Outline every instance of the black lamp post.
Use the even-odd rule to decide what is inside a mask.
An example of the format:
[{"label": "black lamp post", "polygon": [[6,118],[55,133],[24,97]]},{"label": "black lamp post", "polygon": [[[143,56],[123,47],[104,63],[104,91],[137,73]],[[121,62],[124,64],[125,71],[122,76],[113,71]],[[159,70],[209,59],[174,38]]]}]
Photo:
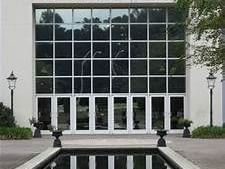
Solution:
[{"label": "black lamp post", "polygon": [[8,86],[11,91],[11,110],[13,114],[13,93],[15,92],[13,92],[16,86],[16,83],[17,77],[14,75],[13,70],[8,78],[6,78],[8,81],[8,85],[10,86]]},{"label": "black lamp post", "polygon": [[213,88],[214,90],[216,78],[212,72],[211,70],[209,73],[209,76],[206,78],[208,83],[208,87],[210,90],[210,127],[214,126],[213,125],[213,116],[212,118],[213,114],[213,110],[212,108],[213,100],[212,102],[213,97],[212,99],[213,92]]}]

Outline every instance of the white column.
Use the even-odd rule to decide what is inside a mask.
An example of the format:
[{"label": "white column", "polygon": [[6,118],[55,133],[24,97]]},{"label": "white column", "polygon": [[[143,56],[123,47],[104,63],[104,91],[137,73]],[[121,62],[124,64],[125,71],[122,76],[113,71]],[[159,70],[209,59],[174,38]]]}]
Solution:
[{"label": "white column", "polygon": [[133,167],[133,156],[129,156],[131,155],[127,156],[127,169],[133,169],[134,165]]},{"label": "white column", "polygon": [[96,166],[95,161],[95,156],[89,156],[89,169],[95,169],[95,164]]},{"label": "white column", "polygon": [[76,156],[71,156],[70,159],[70,169],[76,169]]}]

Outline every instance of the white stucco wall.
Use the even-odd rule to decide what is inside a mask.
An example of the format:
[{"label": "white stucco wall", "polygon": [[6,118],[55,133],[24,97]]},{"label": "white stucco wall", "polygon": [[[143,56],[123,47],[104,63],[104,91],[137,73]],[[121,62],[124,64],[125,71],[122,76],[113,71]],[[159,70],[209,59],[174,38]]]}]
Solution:
[{"label": "white stucco wall", "polygon": [[[189,86],[189,91],[188,95],[189,99],[188,107],[189,105],[190,118],[192,119],[193,123],[193,128],[200,125],[209,125],[210,113],[210,100],[209,89],[208,89],[206,77],[208,76],[208,71],[207,69],[192,67],[191,71],[190,69],[189,75],[190,81],[188,82]],[[215,75],[217,78],[214,90],[213,91],[213,124],[216,125],[221,125],[223,120],[222,113],[222,87],[221,78],[223,77],[219,73]]]},{"label": "white stucco wall", "polygon": [[224,68],[223,74],[222,87],[222,98],[223,112],[223,123],[225,123],[225,66]]},{"label": "white stucco wall", "polygon": [[[19,0],[0,0],[0,4],[2,3],[0,10],[2,14],[2,18],[0,22],[2,21],[2,36],[2,46],[3,50],[0,50],[0,75],[1,80],[0,89],[0,101],[3,101],[6,105],[10,106],[10,93],[8,89],[8,85],[5,79],[13,69],[18,79],[15,91],[15,97],[14,106],[15,114],[14,114],[19,125],[25,126],[29,126],[28,120],[32,115],[34,109],[33,92],[33,57],[33,36],[32,3],[39,4],[50,4],[55,3],[59,4],[68,3],[102,3],[110,3],[117,4],[121,2],[128,4],[133,3],[156,3],[160,4],[162,3],[171,4],[175,0],[104,0]],[[190,117],[194,122],[194,126],[209,124],[209,92],[207,86],[206,78],[208,75],[208,71],[204,69],[193,68],[187,71],[187,109],[190,113]],[[214,91],[214,103],[213,107],[214,115],[214,121],[217,125],[222,124],[222,90],[221,75],[217,74],[217,80],[216,87]]]},{"label": "white stucco wall", "polygon": [[31,116],[32,110],[32,77],[33,73],[32,68],[32,11],[32,5],[30,0],[22,0],[19,2],[15,0],[1,0],[2,4],[1,10],[3,15],[2,16],[2,46],[3,50],[2,57],[2,74],[1,78],[2,88],[2,100],[6,105],[10,106],[10,93],[7,82],[5,78],[9,76],[10,72],[13,70],[15,74],[18,78],[14,96],[14,113],[16,120],[19,125],[28,126],[28,120]]},{"label": "white stucco wall", "polygon": [[1,0],[0,3],[0,103],[2,100],[2,79],[3,81],[2,76],[2,9],[1,11],[2,7],[2,4],[1,6],[2,2]]}]

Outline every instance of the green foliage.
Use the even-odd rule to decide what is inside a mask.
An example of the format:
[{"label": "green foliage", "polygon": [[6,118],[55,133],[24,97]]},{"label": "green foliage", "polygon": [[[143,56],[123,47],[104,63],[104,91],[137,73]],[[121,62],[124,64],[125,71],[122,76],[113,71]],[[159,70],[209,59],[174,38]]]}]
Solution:
[{"label": "green foliage", "polygon": [[190,126],[192,124],[190,123],[194,123],[190,120],[181,118],[178,120],[178,124],[181,125],[186,126]]},{"label": "green foliage", "polygon": [[12,127],[11,127],[0,127],[0,139],[4,140],[8,139],[12,140],[10,139],[31,139],[32,137],[32,130],[29,128]]},{"label": "green foliage", "polygon": [[225,128],[225,123],[223,123],[223,128]]},{"label": "green foliage", "polygon": [[196,46],[195,45],[194,54],[191,56],[193,64],[204,66],[206,66],[210,69],[214,71],[222,70],[225,63],[225,54],[224,56],[225,50],[225,0],[177,0],[177,10],[183,11],[186,16],[187,32],[196,35],[195,40],[197,41],[199,40],[204,41]]},{"label": "green foliage", "polygon": [[15,119],[14,119],[12,111],[10,110],[11,109],[3,105],[4,104],[0,102],[0,127],[15,127]]},{"label": "green foliage", "polygon": [[216,127],[218,126],[212,127],[207,126],[207,127],[202,126],[200,127],[199,127],[193,130],[192,133],[192,137],[195,138],[204,138],[202,139],[211,138],[225,138],[225,128],[221,127]]}]

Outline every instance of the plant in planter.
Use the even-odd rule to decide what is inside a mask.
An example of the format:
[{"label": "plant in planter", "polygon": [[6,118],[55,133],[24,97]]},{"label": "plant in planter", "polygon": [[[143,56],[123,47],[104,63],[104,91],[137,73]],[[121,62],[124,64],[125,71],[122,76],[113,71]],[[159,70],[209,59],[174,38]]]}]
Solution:
[{"label": "plant in planter", "polygon": [[41,128],[43,123],[38,121],[38,119],[37,121],[35,117],[32,117],[32,119],[29,119],[30,125],[33,125],[31,126],[35,127],[35,129],[34,133],[33,138],[41,138],[42,137],[41,132]]},{"label": "plant in planter", "polygon": [[56,137],[55,138],[54,142],[53,143],[53,147],[62,147],[61,140],[58,138],[63,135],[62,132],[62,130],[60,129],[56,129],[56,127],[51,125],[48,126],[48,127],[51,132],[52,132],[52,136]]},{"label": "plant in planter", "polygon": [[183,137],[186,138],[190,138],[191,136],[191,134],[189,128],[191,125],[191,123],[194,123],[190,120],[186,119],[179,119],[178,123],[186,128],[184,129],[183,133]]}]

